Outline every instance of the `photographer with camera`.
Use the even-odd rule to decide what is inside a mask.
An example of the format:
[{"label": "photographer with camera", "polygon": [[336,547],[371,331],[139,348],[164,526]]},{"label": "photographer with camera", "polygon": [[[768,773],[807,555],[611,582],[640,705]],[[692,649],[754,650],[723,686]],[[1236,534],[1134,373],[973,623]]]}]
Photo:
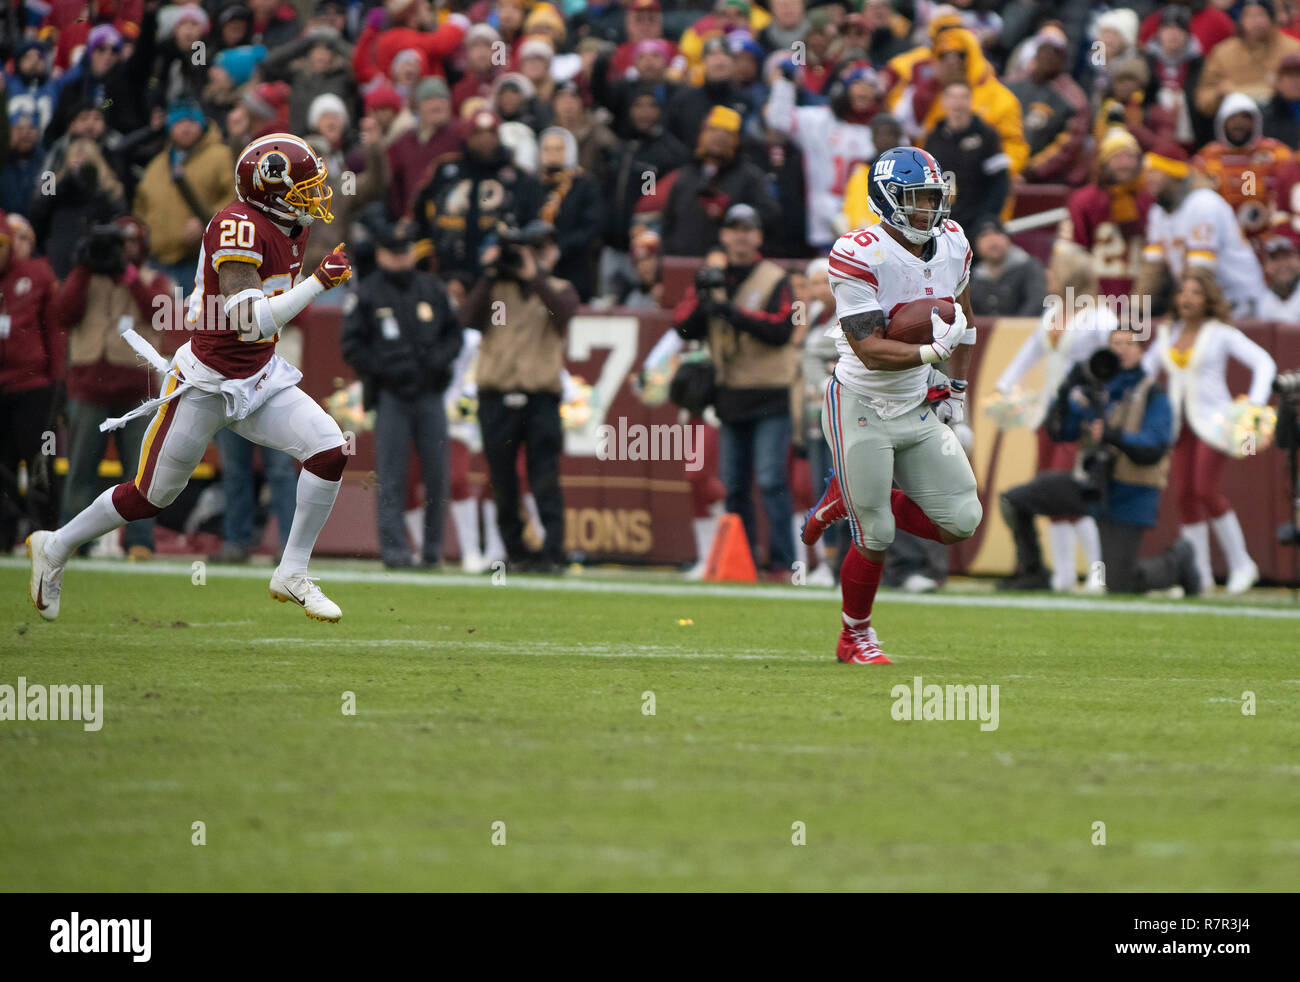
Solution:
[{"label": "photographer with camera", "polygon": [[1146,530],[1156,526],[1160,494],[1167,482],[1172,434],[1172,412],[1168,396],[1142,371],[1142,350],[1137,333],[1122,324],[1109,335],[1108,346],[1073,366],[1058,391],[1047,420],[1049,437],[1058,442],[1078,442],[1074,471],[1049,471],[1001,495],[1001,511],[1014,537],[1017,555],[1016,574],[998,584],[1001,589],[1048,589],[1050,585],[1034,525],[1035,515],[1076,518],[1092,513],[1100,531],[1102,566],[1090,575],[1101,573],[1109,593],[1139,593],[1181,585],[1186,595],[1196,595],[1204,588],[1190,543],[1180,538],[1159,557],[1138,560],[1141,542]]},{"label": "photographer with camera", "polygon": [[415,237],[411,222],[404,220],[394,224],[383,223],[373,230],[376,266],[344,300],[345,325],[341,341],[343,357],[363,381],[365,408],[375,408],[376,468],[379,480],[377,516],[382,559],[387,568],[410,567],[412,560],[403,518],[411,449],[414,444],[425,489],[422,561],[427,568],[440,564],[448,478],[448,434],[443,392],[451,381],[453,364],[462,347],[462,329],[442,281],[436,275],[416,269]]},{"label": "photographer with camera", "polygon": [[[128,325],[155,348],[162,348],[163,335],[151,327],[155,309],[170,300],[173,285],[166,276],[144,264],[149,251],[149,229],[137,219],[125,215],[111,224],[96,226],[77,248],[75,264],[50,306],[54,319],[67,327],[66,419],[68,471],[63,491],[61,525],[83,510],[102,490],[98,469],[110,435],[99,430],[100,420],[124,415],[158,391],[158,384],[120,333]],[[125,476],[138,471],[140,449],[151,418],[140,415],[112,433]],[[154,518],[129,522],[124,529],[125,545],[130,559],[146,559],[152,557]]]},{"label": "photographer with camera", "polygon": [[791,519],[793,504],[787,464],[792,442],[791,397],[799,371],[799,350],[793,339],[793,290],[784,269],[759,255],[763,237],[760,216],[750,205],[738,204],[728,208],[720,235],[726,259],[725,269],[709,263],[698,269],[695,282],[673,313],[677,332],[686,340],[707,339],[715,376],[713,406],[722,424],[720,438],[721,469],[728,512],[740,513],[752,551],[758,542],[751,489],[756,475],[768,524],[770,568],[774,576],[786,577],[795,559]]},{"label": "photographer with camera", "polygon": [[[462,306],[463,323],[483,333],[476,368],[479,418],[483,447],[494,492],[500,533],[512,568],[542,572],[558,572],[564,561],[564,508],[559,477],[563,438],[560,413],[565,333],[579,302],[574,286],[552,274],[560,254],[552,226],[535,220],[522,228],[499,228],[479,258],[484,275],[469,292]],[[541,553],[532,555],[524,545],[516,464],[521,444],[525,452],[527,476],[545,534]]]}]

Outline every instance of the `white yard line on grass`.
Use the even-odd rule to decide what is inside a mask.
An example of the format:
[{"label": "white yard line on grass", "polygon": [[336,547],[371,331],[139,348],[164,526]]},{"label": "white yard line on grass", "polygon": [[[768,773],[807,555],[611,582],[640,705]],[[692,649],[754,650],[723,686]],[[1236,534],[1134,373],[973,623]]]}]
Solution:
[{"label": "white yard line on grass", "polygon": [[[379,584],[429,587],[472,587],[484,589],[647,595],[685,598],[712,597],[760,600],[800,600],[838,604],[838,592],[816,587],[751,586],[742,584],[666,583],[587,579],[580,576],[540,577],[514,574],[505,585],[493,586],[492,577],[455,574],[346,569],[331,569],[325,564],[311,568],[327,587],[331,583]],[[1019,610],[1172,615],[1202,614],[1233,617],[1300,620],[1300,608],[1257,606],[1186,601],[1116,600],[1091,597],[1016,596],[1001,594],[912,594],[884,590],[878,597],[885,604]],[[192,576],[190,562],[153,561],[126,563],[111,560],[79,559],[70,564],[69,571],[74,576],[79,572]],[[267,568],[206,565],[205,574],[211,579],[269,580]],[[0,568],[27,568],[27,561],[20,557],[0,557]],[[75,578],[69,584],[68,597],[75,596]]]}]

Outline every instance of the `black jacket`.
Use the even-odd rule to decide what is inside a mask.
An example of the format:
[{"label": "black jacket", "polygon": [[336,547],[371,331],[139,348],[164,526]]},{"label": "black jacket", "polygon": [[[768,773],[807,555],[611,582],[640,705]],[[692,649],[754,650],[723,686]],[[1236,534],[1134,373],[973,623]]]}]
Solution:
[{"label": "black jacket", "polygon": [[102,107],[107,129],[123,133],[138,129],[149,122],[147,91],[154,81],[150,77],[156,50],[157,11],[146,9],[142,18],[139,37],[129,58],[121,60],[103,76],[97,78],[90,75],[90,53],[84,54],[75,71],[75,77],[69,79],[60,91],[59,99],[42,138],[48,148],[64,133],[76,114],[87,104]]},{"label": "black jacket", "polygon": [[619,143],[616,158],[608,171],[604,194],[606,206],[605,242],[617,251],[627,251],[629,247],[629,231],[635,208],[641,197],[648,177],[660,180],[689,161],[691,155],[679,140],[660,126],[647,133],[632,133]]},{"label": "black jacket", "polygon": [[1277,139],[1293,150],[1300,149],[1300,119],[1293,114],[1287,101],[1276,94],[1262,106],[1262,135]]},{"label": "black jacket", "polygon": [[695,151],[702,125],[715,105],[725,106],[738,112],[743,119],[754,110],[746,93],[737,85],[729,81],[720,83],[706,83],[697,87],[684,86],[678,89],[670,99],[665,118],[667,127],[691,152]]},{"label": "black jacket", "polygon": [[1003,151],[1000,134],[978,117],[973,115],[969,126],[960,132],[953,131],[945,120],[940,120],[926,137],[925,147],[946,169],[946,176],[955,189],[951,218],[963,227],[972,238],[980,218],[999,217],[1010,190],[1009,162]]},{"label": "black jacket", "polygon": [[[560,257],[552,274],[572,284],[583,302],[589,301],[593,293],[596,263],[600,245],[600,232],[604,211],[598,184],[590,175],[580,172],[573,176],[572,184],[561,203],[553,222]],[[544,193],[549,195],[550,189],[544,187]]]},{"label": "black jacket", "polygon": [[[702,256],[717,242],[723,216],[731,204],[744,203],[754,207],[762,220],[765,241],[778,239],[782,217],[779,204],[769,189],[767,177],[755,164],[738,156],[707,178],[699,161],[692,161],[678,170],[663,211],[662,234],[665,253],[669,255]],[[703,198],[709,201],[716,214],[707,214]]]},{"label": "black jacket", "polygon": [[462,328],[441,280],[432,274],[414,269],[405,282],[386,271],[377,269],[366,276],[346,300],[341,346],[343,357],[363,382],[365,407],[374,408],[377,389],[383,389],[407,400],[425,393],[444,391],[450,382],[454,362],[462,346]]}]

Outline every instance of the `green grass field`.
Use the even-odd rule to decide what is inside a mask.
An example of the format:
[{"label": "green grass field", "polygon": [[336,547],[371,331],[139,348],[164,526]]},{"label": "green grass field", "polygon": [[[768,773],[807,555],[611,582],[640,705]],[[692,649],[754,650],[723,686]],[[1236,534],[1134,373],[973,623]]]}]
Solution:
[{"label": "green grass field", "polygon": [[[26,601],[26,563],[0,564],[0,683],[103,684],[104,727],[87,733],[79,722],[0,721],[0,852],[5,890],[1284,890],[1295,889],[1300,854],[1300,612],[1284,594],[1245,601],[1254,617],[1210,603],[1024,600],[1026,607],[996,606],[978,592],[920,602],[883,594],[874,619],[895,667],[844,667],[833,661],[839,594],[808,587],[690,588],[668,576],[594,573],[554,581],[515,577],[502,586],[439,574],[388,576],[369,567],[321,564],[322,586],[345,610],[340,625],[322,625],[267,597],[268,570],[210,571],[206,586],[191,585],[189,566],[73,566],[66,577],[61,620],[44,624]],[[920,674],[926,684],[998,684],[999,727],[986,733],[973,721],[894,721],[890,689]],[[193,822],[205,822],[206,845],[192,845]],[[806,845],[792,845],[793,822],[805,823]],[[1245,691],[1256,693],[1256,715],[1242,715]],[[343,692],[355,692],[356,715],[343,715]],[[1106,845],[1093,845],[1094,822],[1105,822]],[[505,845],[492,845],[495,822],[505,822]],[[643,714],[643,692],[654,692],[655,716]]]}]

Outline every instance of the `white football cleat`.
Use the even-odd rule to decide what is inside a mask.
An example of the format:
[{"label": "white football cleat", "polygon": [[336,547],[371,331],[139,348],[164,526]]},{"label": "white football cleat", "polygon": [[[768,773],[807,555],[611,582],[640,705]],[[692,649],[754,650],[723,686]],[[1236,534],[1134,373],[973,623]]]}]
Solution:
[{"label": "white football cleat", "polygon": [[29,587],[29,595],[33,605],[44,619],[52,621],[58,617],[60,606],[61,585],[65,566],[57,566],[45,555],[44,546],[52,532],[47,531],[35,531],[26,538],[26,551],[31,563],[31,573]]},{"label": "white football cleat", "polygon": [[1242,594],[1251,588],[1259,579],[1259,570],[1257,564],[1251,560],[1248,565],[1230,570],[1225,589],[1228,594],[1233,595]]},{"label": "white football cleat", "polygon": [[317,577],[299,575],[286,578],[282,577],[277,570],[272,576],[269,586],[270,596],[281,602],[293,602],[302,607],[309,618],[327,622],[338,622],[341,617],[341,609],[333,602],[327,598],[316,584]]},{"label": "white football cleat", "polygon": [[901,585],[901,589],[905,592],[914,594],[935,592],[939,586],[937,581],[920,573],[913,573],[908,575]]},{"label": "white football cleat", "polygon": [[831,587],[836,587],[835,578],[829,563],[823,561],[807,576],[805,583],[812,586]]},{"label": "white football cleat", "polygon": [[462,556],[461,563],[462,571],[468,574],[478,574],[484,572],[489,568],[490,564],[487,558],[480,553],[475,552],[473,553],[467,552]]}]

